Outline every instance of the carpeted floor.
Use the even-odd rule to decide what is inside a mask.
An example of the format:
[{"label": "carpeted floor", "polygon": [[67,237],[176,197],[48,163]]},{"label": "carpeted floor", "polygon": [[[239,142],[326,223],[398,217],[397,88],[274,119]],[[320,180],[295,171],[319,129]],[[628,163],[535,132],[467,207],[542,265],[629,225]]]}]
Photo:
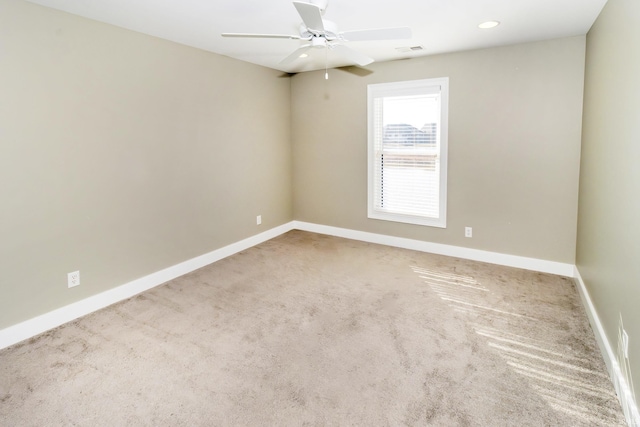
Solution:
[{"label": "carpeted floor", "polygon": [[293,231],[16,346],[0,351],[0,426],[122,426],[126,425],[243,426],[567,426],[624,425],[623,417],[572,279],[302,232]]}]

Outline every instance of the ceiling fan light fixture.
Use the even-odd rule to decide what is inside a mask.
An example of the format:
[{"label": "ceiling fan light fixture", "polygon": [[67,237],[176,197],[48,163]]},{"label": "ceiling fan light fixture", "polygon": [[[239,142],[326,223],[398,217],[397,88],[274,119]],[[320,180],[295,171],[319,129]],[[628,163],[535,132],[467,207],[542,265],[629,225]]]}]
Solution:
[{"label": "ceiling fan light fixture", "polygon": [[478,25],[479,28],[484,29],[488,29],[496,27],[501,24],[500,23],[499,21],[486,21]]}]

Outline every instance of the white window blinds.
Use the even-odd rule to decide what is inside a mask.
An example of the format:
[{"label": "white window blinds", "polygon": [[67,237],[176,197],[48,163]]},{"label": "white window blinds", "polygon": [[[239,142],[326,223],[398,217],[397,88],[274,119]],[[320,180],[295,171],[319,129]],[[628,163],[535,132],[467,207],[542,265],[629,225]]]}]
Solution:
[{"label": "white window blinds", "polygon": [[432,79],[417,81],[369,85],[369,218],[381,219],[442,227],[446,227],[446,114],[448,86],[448,79]]}]

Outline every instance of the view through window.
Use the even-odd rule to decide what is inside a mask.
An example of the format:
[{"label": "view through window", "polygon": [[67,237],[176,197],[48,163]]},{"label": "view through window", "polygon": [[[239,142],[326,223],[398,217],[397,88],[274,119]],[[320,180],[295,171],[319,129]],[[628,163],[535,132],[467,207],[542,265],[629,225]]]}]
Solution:
[{"label": "view through window", "polygon": [[374,218],[442,227],[446,226],[446,139],[448,78],[369,85],[369,217]]}]

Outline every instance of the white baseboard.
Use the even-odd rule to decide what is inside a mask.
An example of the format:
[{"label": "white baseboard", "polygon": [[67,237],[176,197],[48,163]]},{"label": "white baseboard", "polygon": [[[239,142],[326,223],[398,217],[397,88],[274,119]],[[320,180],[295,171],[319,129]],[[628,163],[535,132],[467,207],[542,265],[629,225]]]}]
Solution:
[{"label": "white baseboard", "polygon": [[591,326],[596,338],[615,389],[619,399],[628,425],[634,427],[640,427],[640,416],[637,405],[634,399],[633,394],[621,370],[612,346],[608,339],[591,298],[584,282],[577,267],[575,267],[574,276],[576,278],[578,290],[587,313]]},{"label": "white baseboard", "polygon": [[416,240],[316,224],[297,221],[293,221],[251,237],[167,268],[101,293],[9,327],[0,330],[0,350],[88,314],[128,298],[178,277],[295,229],[425,252],[519,268],[577,278],[578,289],[608,369],[622,405],[629,426],[640,426],[640,418],[636,404],[618,363],[578,269],[572,265],[549,261]]},{"label": "white baseboard", "polygon": [[328,226],[296,221],[292,221],[259,234],[159,271],[88,298],[0,330],[0,350],[88,314],[128,298],[185,274],[290,231],[296,229],[403,248],[513,267],[573,277],[574,266],[555,262],[447,245]]},{"label": "white baseboard", "polygon": [[249,248],[287,232],[292,229],[292,223],[290,222],[235,243],[164,269],[109,290],[17,324],[0,330],[0,349],[5,348],[88,314],[128,298],[195,270]]},{"label": "white baseboard", "polygon": [[448,256],[489,263],[570,277],[574,276],[574,265],[566,264],[557,262],[504,254],[468,248],[397,237],[316,224],[297,221],[293,221],[293,228],[306,231],[380,244]]}]

